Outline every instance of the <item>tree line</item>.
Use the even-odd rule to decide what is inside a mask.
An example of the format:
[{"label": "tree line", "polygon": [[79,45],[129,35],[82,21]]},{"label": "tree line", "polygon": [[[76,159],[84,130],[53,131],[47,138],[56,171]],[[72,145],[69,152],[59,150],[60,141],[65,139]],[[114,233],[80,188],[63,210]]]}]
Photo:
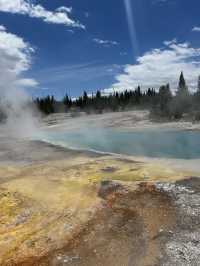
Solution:
[{"label": "tree line", "polygon": [[170,119],[180,119],[185,115],[189,115],[200,121],[200,75],[198,79],[198,91],[192,94],[189,91],[183,72],[181,72],[176,93],[173,95],[169,84],[163,85],[157,92],[154,88],[150,88],[143,93],[139,85],[135,90],[127,90],[120,92],[115,92],[109,95],[105,95],[99,90],[94,94],[88,95],[86,91],[84,91],[83,95],[74,100],[66,94],[61,101],[57,101],[53,96],[49,96],[42,98],[37,98],[35,102],[40,111],[47,115],[56,112],[70,112],[83,111],[89,113],[100,113],[108,111],[118,111],[129,110],[134,108],[149,109],[151,112],[152,117],[160,117]]}]

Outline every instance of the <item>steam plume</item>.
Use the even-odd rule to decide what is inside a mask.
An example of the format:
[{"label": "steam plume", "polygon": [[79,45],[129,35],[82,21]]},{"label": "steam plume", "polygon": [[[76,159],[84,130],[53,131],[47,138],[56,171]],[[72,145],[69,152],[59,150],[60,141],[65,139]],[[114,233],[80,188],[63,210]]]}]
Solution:
[{"label": "steam plume", "polygon": [[33,79],[23,78],[23,74],[30,68],[31,64],[31,53],[35,52],[32,47],[21,38],[14,34],[7,32],[5,27],[1,25],[0,30],[0,104],[1,112],[5,115],[6,119],[6,123],[3,129],[7,131],[7,134],[16,136],[21,137],[31,136],[34,132],[36,128],[36,119],[34,119],[33,113],[29,103],[29,95],[25,92],[25,88],[30,87],[36,86],[37,82]]}]

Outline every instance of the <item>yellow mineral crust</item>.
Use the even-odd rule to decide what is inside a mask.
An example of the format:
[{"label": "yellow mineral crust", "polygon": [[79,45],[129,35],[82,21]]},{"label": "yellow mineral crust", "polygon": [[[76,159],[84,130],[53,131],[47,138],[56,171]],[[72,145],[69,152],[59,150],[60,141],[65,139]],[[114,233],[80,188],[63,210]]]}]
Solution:
[{"label": "yellow mineral crust", "polygon": [[102,208],[103,200],[98,197],[98,191],[99,185],[102,180],[115,180],[134,185],[134,182],[162,180],[177,180],[189,175],[191,173],[181,173],[160,165],[137,162],[132,159],[123,158],[114,156],[105,156],[94,158],[81,155],[71,160],[63,160],[40,163],[36,163],[26,166],[0,166],[0,265],[18,265],[31,258],[38,259],[49,254],[53,250],[59,249],[67,245],[68,242],[81,232],[85,225],[92,219],[99,208]]}]

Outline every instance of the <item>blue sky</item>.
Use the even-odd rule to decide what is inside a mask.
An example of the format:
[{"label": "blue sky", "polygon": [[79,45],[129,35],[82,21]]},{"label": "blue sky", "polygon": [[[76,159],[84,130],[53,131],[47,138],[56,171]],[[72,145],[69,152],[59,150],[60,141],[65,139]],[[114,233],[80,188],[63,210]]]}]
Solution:
[{"label": "blue sky", "polygon": [[[199,16],[200,2],[196,0],[87,0],[43,0],[39,1],[13,0],[0,0],[0,23],[2,27],[0,37],[0,41],[5,41],[5,34],[12,34],[13,38],[20,40],[24,43],[25,47],[11,47],[5,51],[9,54],[16,50],[26,57],[28,67],[18,70],[17,77],[26,81],[27,89],[33,96],[51,94],[62,97],[66,92],[75,98],[85,90],[89,92],[101,89],[110,92],[114,87],[118,90],[131,89],[140,84],[144,89],[149,86],[157,87],[168,81],[175,90],[178,74],[183,70],[190,86],[194,91],[197,78],[200,73],[199,63],[200,49],[200,20]],[[30,54],[26,55],[28,49]]]}]

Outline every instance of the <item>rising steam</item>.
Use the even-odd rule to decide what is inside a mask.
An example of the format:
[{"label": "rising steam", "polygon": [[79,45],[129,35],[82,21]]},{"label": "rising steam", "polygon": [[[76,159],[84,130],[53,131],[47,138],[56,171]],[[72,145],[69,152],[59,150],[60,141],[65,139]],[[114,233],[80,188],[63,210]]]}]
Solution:
[{"label": "rising steam", "polygon": [[4,126],[0,126],[6,131],[7,136],[8,135],[20,137],[30,137],[36,133],[37,124],[37,120],[33,114],[33,107],[28,95],[26,92],[26,88],[36,86],[37,82],[33,79],[23,78],[24,73],[30,68],[31,62],[31,55],[34,51],[32,47],[21,38],[11,33],[7,32],[4,26],[0,26],[0,95],[1,120],[4,116]]}]

